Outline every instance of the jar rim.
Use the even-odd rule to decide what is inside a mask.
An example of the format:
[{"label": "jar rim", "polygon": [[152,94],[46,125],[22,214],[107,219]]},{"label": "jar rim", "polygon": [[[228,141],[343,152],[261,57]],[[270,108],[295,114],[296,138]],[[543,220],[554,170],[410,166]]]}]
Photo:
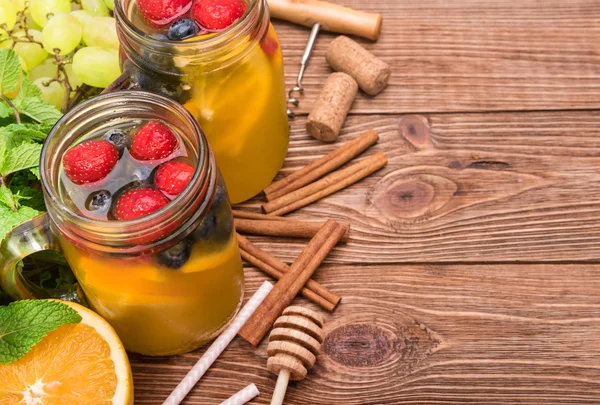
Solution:
[{"label": "jar rim", "polygon": [[[123,92],[106,93],[80,103],[60,119],[51,130],[43,146],[40,161],[40,176],[49,215],[58,228],[73,239],[93,244],[97,250],[110,250],[111,246],[106,246],[106,236],[110,235],[112,247],[122,248],[130,246],[128,253],[132,250],[140,250],[140,243],[131,246],[132,236],[141,241],[145,235],[156,235],[156,230],[178,222],[183,224],[195,216],[194,220],[203,215],[216,189],[216,164],[203,132],[197,122],[186,109],[179,104],[165,97],[152,93],[140,91],[121,91]],[[58,183],[58,168],[62,154],[82,135],[75,130],[70,131],[69,127],[81,122],[84,118],[89,122],[96,115],[103,113],[123,117],[117,113],[123,109],[132,110],[137,105],[143,105],[167,108],[169,113],[177,114],[193,131],[198,140],[197,152],[197,165],[191,180],[181,194],[159,210],[141,218],[128,221],[108,221],[89,218],[68,207],[60,197],[57,189]],[[142,248],[165,243],[180,236],[176,233],[162,236],[148,241]],[[50,151],[52,142],[56,142],[58,137],[67,138],[61,143],[58,151]]]},{"label": "jar rim", "polygon": [[182,41],[175,41],[167,39],[159,39],[147,34],[133,23],[128,17],[126,8],[124,4],[125,0],[115,0],[114,9],[115,17],[120,27],[125,30],[127,36],[132,38],[139,43],[145,43],[149,46],[155,49],[172,49],[176,47],[179,51],[187,51],[198,53],[199,46],[205,47],[205,51],[221,49],[226,45],[241,39],[245,33],[253,28],[256,23],[256,18],[252,18],[262,12],[266,7],[266,0],[249,0],[249,6],[244,15],[234,24],[222,30],[211,32],[215,34],[207,37],[202,36],[197,39]]}]

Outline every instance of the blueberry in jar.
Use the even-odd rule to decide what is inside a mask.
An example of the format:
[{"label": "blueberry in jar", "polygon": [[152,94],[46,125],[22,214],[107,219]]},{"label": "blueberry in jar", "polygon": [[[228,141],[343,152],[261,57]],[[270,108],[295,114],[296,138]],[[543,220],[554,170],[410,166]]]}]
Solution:
[{"label": "blueberry in jar", "polygon": [[207,240],[213,236],[216,231],[217,227],[217,218],[211,209],[206,215],[199,226],[195,230],[192,235],[194,240],[198,241]]},{"label": "blueberry in jar", "polygon": [[179,41],[196,36],[200,30],[198,26],[194,20],[187,18],[183,18],[175,21],[170,27],[167,34],[168,39],[175,41]]},{"label": "blueberry in jar", "polygon": [[189,240],[184,240],[174,246],[163,251],[158,254],[158,262],[163,266],[172,269],[179,269],[185,265],[191,256],[192,244]]},{"label": "blueberry in jar", "polygon": [[113,144],[117,149],[119,153],[119,157],[122,157],[124,151],[128,146],[128,142],[127,135],[124,130],[118,129],[111,129],[104,134],[104,139]]},{"label": "blueberry in jar", "polygon": [[89,195],[86,201],[86,208],[90,211],[106,210],[110,207],[111,203],[111,193],[107,190],[99,190]]}]

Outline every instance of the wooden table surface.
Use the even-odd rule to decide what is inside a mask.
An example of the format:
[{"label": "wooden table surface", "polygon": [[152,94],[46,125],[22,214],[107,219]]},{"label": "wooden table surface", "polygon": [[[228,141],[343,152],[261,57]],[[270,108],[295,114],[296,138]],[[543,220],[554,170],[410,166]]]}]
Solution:
[{"label": "wooden table surface", "polygon": [[[389,166],[366,180],[291,215],[303,219],[338,218],[352,221],[351,242],[335,249],[314,278],[345,298],[334,314],[325,316],[327,336],[319,362],[305,381],[290,385],[286,404],[600,404],[600,2],[596,0],[336,0],[341,4],[383,13],[384,30],[379,42],[359,41],[393,66],[389,89],[374,99],[360,94],[338,142],[344,142],[373,127],[381,133],[381,142],[369,152],[384,151],[390,158]],[[255,349],[238,337],[188,397],[186,404],[217,404],[252,382],[262,391],[253,404],[269,404],[276,378],[266,371],[266,343]],[[323,55],[333,35],[321,34],[307,73],[299,118],[292,122],[292,142],[283,175],[337,147],[312,140],[304,130],[306,116],[329,71]],[[162,359],[131,355],[137,404],[160,404],[204,351]],[[275,23],[284,51],[288,87],[294,82],[309,29],[280,22]],[[259,246],[290,262],[298,255],[306,242],[253,237]],[[246,268],[248,296],[267,278],[253,268]],[[257,208],[258,200],[245,205]],[[298,298],[296,302],[315,307]]]}]

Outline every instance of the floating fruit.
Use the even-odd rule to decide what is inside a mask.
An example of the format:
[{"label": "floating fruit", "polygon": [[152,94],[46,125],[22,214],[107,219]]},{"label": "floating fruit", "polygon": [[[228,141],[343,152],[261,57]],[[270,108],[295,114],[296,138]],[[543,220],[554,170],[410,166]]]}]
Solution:
[{"label": "floating fruit", "polygon": [[193,166],[187,163],[178,161],[172,161],[162,164],[157,170],[154,182],[157,188],[164,193],[168,195],[175,196],[179,195],[189,183],[193,175],[195,170]]},{"label": "floating fruit", "polygon": [[196,0],[191,11],[193,17],[200,26],[206,29],[213,30],[219,30],[224,29],[232,25],[236,21],[243,16],[247,9],[247,3],[243,0]]},{"label": "floating fruit", "polygon": [[66,176],[75,184],[82,184],[95,182],[104,179],[112,170],[116,164],[119,158],[119,153],[116,147],[108,141],[102,140],[93,140],[84,142],[74,147],[65,153],[63,160],[63,164]]},{"label": "floating fruit", "polygon": [[177,139],[169,127],[158,121],[149,121],[136,132],[131,143],[130,152],[132,156],[136,159],[145,161],[165,158],[169,156],[174,152],[178,145]]},{"label": "floating fruit", "polygon": [[114,214],[117,219],[121,221],[133,220],[150,214],[166,206],[169,202],[168,198],[164,196],[161,192],[150,188],[144,187],[130,190],[125,192],[117,201]]}]

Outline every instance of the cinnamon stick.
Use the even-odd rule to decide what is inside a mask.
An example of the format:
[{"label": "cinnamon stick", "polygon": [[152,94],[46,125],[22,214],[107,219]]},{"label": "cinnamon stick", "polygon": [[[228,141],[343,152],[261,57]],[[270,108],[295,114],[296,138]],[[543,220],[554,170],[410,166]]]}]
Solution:
[{"label": "cinnamon stick", "polygon": [[263,211],[271,215],[283,215],[305,206],[353,184],[382,168],[387,164],[387,158],[381,151],[360,162],[341,170],[337,171],[314,183],[288,194],[268,203],[262,205]]},{"label": "cinnamon stick", "polygon": [[241,329],[239,335],[256,347],[264,337],[277,318],[290,303],[308,281],[329,253],[336,245],[342,237],[345,230],[342,226],[333,220],[329,220],[308,244],[292,265],[287,273],[285,273],[257,310]]},{"label": "cinnamon stick", "polygon": [[[289,271],[290,267],[279,259],[269,253],[258,248],[242,235],[237,234],[238,244],[239,244],[242,257],[248,262],[279,281],[283,275]],[[331,313],[340,302],[342,298],[330,291],[325,287],[313,280],[309,280],[300,292],[303,296]]]},{"label": "cinnamon stick", "polygon": [[250,219],[261,220],[274,220],[289,221],[293,221],[293,219],[284,217],[268,215],[243,210],[239,210],[233,209],[232,212],[234,218]]},{"label": "cinnamon stick", "polygon": [[267,201],[271,201],[300,188],[320,178],[347,163],[376,143],[379,139],[379,135],[373,128],[353,140],[347,143],[286,177],[276,182],[264,189],[265,196]]},{"label": "cinnamon stick", "polygon": [[[237,231],[246,234],[266,236],[292,237],[297,238],[304,238],[309,239],[315,236],[316,234],[324,224],[323,222],[309,222],[293,220],[288,221],[272,220],[257,220],[238,218],[235,221],[235,226]],[[341,222],[341,224],[346,230],[341,240],[343,242],[347,242],[349,238],[350,224],[347,222]]]}]

